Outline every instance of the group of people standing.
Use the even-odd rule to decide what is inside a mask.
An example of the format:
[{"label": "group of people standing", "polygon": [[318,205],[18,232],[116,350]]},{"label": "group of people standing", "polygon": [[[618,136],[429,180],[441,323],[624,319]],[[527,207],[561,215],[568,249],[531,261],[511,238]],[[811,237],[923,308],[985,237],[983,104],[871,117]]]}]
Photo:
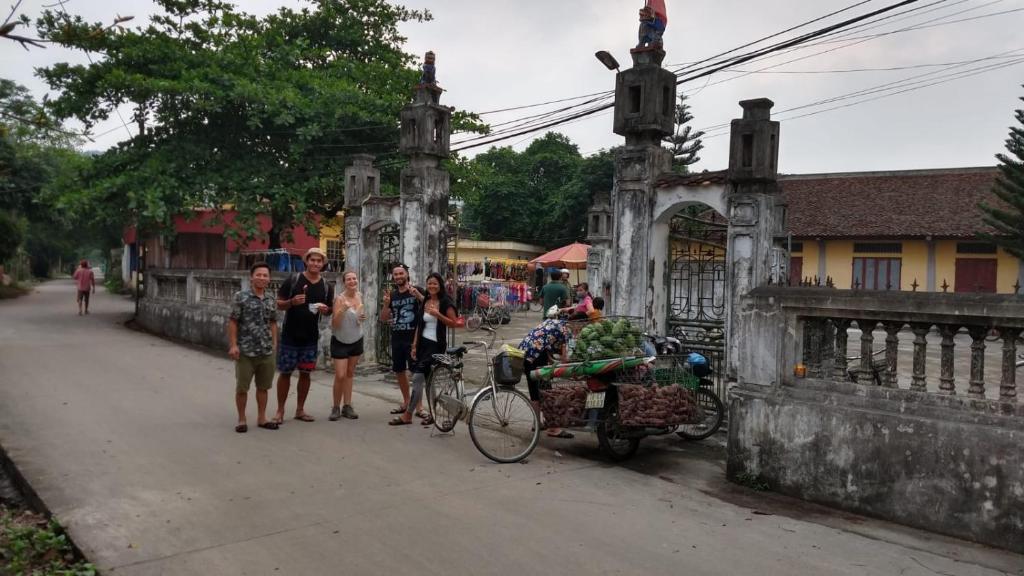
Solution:
[{"label": "group of people standing", "polygon": [[[261,261],[250,268],[250,287],[235,294],[228,324],[229,356],[235,360],[237,424],[235,430],[240,433],[247,432],[246,408],[249,388],[255,380],[257,405],[257,426],[273,431],[283,424],[292,374],[298,371],[297,404],[293,419],[312,423],[316,419],[306,412],[305,405],[311,384],[310,375],[315,369],[319,347],[319,319],[330,314],[331,336],[330,351],[335,369],[332,410],[329,419],[335,421],[342,418],[357,419],[358,415],[351,404],[355,369],[363,352],[363,324],[367,318],[355,272],[345,272],[342,277],[342,291],[336,295],[333,286],[321,275],[327,256],[318,248],[310,248],[304,256],[305,271],[289,277],[274,295],[268,291],[271,275],[270,265]],[[277,369],[277,411],[271,419],[266,416],[268,396]],[[284,311],[285,317],[279,338],[277,321],[279,311]]]},{"label": "group of people standing", "polygon": [[[257,405],[257,426],[274,431],[284,423],[286,404],[293,374],[298,371],[297,400],[294,419],[303,422],[316,421],[305,409],[319,350],[319,319],[329,314],[331,330],[330,354],[335,370],[330,420],[359,418],[352,405],[355,369],[364,352],[363,326],[367,316],[357,274],[347,270],[341,277],[343,289],[338,295],[322,273],[327,257],[319,248],[312,248],[304,255],[305,271],[288,278],[274,295],[269,292],[270,268],[266,263],[255,263],[250,270],[250,287],[235,294],[228,325],[229,355],[235,361],[236,383],[237,432],[248,432],[246,409],[250,387],[255,381]],[[424,288],[411,285],[407,267],[397,265],[391,273],[395,288],[383,295],[380,320],[391,324],[392,365],[403,397],[402,404],[392,411],[391,425],[408,425],[418,416],[424,425],[433,424],[430,415],[422,410],[423,391],[432,363],[432,355],[444,352],[447,342],[447,331],[460,323],[454,304],[444,288],[444,279],[437,273],[429,274]],[[267,418],[267,405],[275,369],[277,373],[277,410],[273,417]],[[285,313],[283,326],[279,332],[277,323],[279,310]]]},{"label": "group of people standing", "polygon": [[[322,273],[327,257],[319,248],[312,248],[305,253],[305,271],[289,277],[273,295],[268,289],[271,277],[269,264],[256,262],[250,270],[250,287],[235,294],[228,325],[229,356],[235,360],[237,421],[236,432],[247,433],[246,408],[250,386],[255,380],[258,427],[275,431],[285,422],[285,410],[293,373],[299,372],[294,420],[313,423],[314,419],[305,409],[319,350],[319,318],[329,315],[331,330],[330,354],[335,370],[330,420],[359,418],[351,403],[355,369],[364,351],[363,326],[368,317],[355,271],[343,272],[341,292],[337,294]],[[445,352],[449,331],[462,323],[440,273],[429,273],[423,288],[411,283],[407,267],[398,264],[392,271],[393,289],[382,295],[379,321],[390,324],[392,368],[401,392],[403,402],[391,411],[390,426],[411,425],[416,417],[424,426],[433,424],[431,416],[422,409],[423,394],[433,363],[433,355]],[[530,369],[546,365],[553,355],[563,354],[569,336],[565,319],[599,319],[603,303],[600,298],[591,298],[584,282],[576,287],[577,303],[573,305],[560,272],[542,291],[547,315],[563,317],[547,319],[524,338],[519,347],[526,352],[526,364]],[[277,369],[277,408],[273,417],[266,417],[269,392]],[[538,383],[528,380],[532,400],[539,401]],[[548,435],[565,438],[572,436],[557,429],[550,429]],[[277,320],[280,310],[286,315],[279,335]]]}]

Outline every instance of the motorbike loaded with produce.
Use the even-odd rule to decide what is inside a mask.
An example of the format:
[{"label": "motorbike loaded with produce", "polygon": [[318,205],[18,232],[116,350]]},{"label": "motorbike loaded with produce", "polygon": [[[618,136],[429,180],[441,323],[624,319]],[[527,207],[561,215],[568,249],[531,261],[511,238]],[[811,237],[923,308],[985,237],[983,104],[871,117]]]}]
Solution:
[{"label": "motorbike loaded with produce", "polygon": [[531,372],[531,377],[548,384],[541,392],[540,410],[547,426],[596,432],[601,449],[613,460],[625,460],[634,455],[643,437],[674,433],[679,426],[701,422],[705,416],[695,394],[700,382],[687,363],[670,362],[663,366],[657,365],[655,356],[646,354],[642,348],[645,338],[638,319],[611,317],[595,321],[568,321],[574,340],[568,362],[541,367]]}]

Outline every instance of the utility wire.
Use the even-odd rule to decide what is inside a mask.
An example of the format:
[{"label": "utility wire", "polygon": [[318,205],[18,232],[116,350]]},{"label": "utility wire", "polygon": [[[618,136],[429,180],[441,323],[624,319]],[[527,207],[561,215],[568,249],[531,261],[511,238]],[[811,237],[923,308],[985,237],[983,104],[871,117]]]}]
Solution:
[{"label": "utility wire", "polygon": [[[773,52],[781,50],[804,43],[834,31],[917,2],[919,0],[904,0],[872,12],[852,18],[800,36],[794,39],[778,43],[772,46],[739,56],[731,59],[727,62],[705,67],[704,71],[697,71],[676,81],[678,85],[705,77],[738,64],[746,62]],[[483,146],[559,125],[603,111],[613,107],[614,102],[593,107],[538,126],[517,130],[499,137],[481,139],[471,139],[460,143],[452,152],[456,152],[476,147]]]}]

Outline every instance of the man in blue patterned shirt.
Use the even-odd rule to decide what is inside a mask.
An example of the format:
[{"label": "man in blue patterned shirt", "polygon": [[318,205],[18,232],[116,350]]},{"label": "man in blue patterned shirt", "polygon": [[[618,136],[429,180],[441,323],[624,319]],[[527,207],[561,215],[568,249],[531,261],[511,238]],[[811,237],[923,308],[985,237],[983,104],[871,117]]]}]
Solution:
[{"label": "man in blue patterned shirt", "polygon": [[266,291],[270,280],[270,269],[268,264],[260,262],[253,265],[250,271],[250,288],[235,293],[228,324],[229,356],[235,360],[236,386],[236,405],[238,412],[238,422],[234,431],[241,433],[247,432],[246,413],[247,397],[251,382],[256,379],[257,421],[259,428],[277,430],[277,424],[266,419],[266,412],[269,390],[272,386],[275,369],[274,355],[278,335],[276,301],[274,295]]}]

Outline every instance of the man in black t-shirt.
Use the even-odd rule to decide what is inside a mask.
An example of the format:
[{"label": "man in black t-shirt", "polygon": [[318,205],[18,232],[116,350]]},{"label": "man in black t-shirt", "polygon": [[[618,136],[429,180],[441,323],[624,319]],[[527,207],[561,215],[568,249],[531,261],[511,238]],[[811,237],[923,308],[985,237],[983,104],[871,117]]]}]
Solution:
[{"label": "man in black t-shirt", "polygon": [[[391,324],[391,342],[392,368],[395,373],[403,398],[402,405],[391,411],[392,415],[404,413],[410,400],[409,371],[412,366],[411,349],[416,327],[417,310],[424,299],[424,290],[410,284],[407,270],[402,264],[394,268],[391,276],[396,288],[384,294],[380,316],[381,321]],[[420,406],[416,406],[416,413],[420,412]]]},{"label": "man in black t-shirt", "polygon": [[283,423],[285,406],[290,386],[291,374],[298,368],[297,403],[295,419],[310,423],[315,419],[305,412],[304,405],[310,389],[310,373],[315,369],[318,351],[319,321],[321,315],[330,314],[334,296],[333,287],[320,275],[327,256],[318,248],[309,248],[305,255],[306,271],[291,277],[282,284],[278,291],[277,308],[286,311],[284,324],[278,349],[277,368],[280,374],[277,383],[278,406],[274,421],[279,424]]}]

